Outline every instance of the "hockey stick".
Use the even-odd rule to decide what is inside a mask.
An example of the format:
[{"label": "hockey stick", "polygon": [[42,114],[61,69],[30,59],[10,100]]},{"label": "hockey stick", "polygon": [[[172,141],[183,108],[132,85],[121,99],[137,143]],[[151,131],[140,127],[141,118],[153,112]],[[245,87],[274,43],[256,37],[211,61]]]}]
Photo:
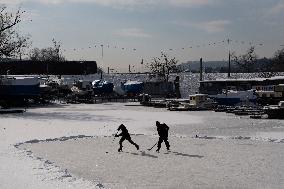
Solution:
[{"label": "hockey stick", "polygon": [[114,137],[112,141],[113,143],[115,139],[117,134],[118,134],[118,131],[113,135]]},{"label": "hockey stick", "polygon": [[156,146],[158,142],[157,142],[151,147],[152,148],[146,149],[150,151],[151,150]]}]

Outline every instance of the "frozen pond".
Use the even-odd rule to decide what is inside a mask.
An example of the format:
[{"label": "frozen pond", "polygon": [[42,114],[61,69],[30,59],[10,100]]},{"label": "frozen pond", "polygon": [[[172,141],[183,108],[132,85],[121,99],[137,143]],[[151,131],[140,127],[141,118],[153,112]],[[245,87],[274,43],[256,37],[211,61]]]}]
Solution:
[{"label": "frozen pond", "polygon": [[[249,119],[246,115],[241,117],[230,114],[209,111],[199,112],[174,112],[163,109],[141,106],[137,103],[105,103],[103,104],[90,104],[58,105],[39,108],[33,108],[22,114],[1,115],[0,130],[0,162],[0,188],[18,188],[23,185],[33,189],[40,188],[186,188],[191,185],[195,188],[255,188],[262,186],[266,188],[284,188],[283,178],[284,166],[283,161],[284,153],[283,142],[284,120]],[[167,123],[170,128],[170,141],[172,152],[166,153],[164,145],[158,155],[154,150],[147,151],[157,140],[157,133],[155,125],[156,120]],[[139,151],[125,142],[125,152],[117,153],[118,139],[113,140],[112,136],[121,122],[125,124],[130,133],[134,134],[132,138],[141,146]],[[14,144],[22,144],[19,148],[15,148]]]},{"label": "frozen pond", "polygon": [[251,137],[251,139],[255,139],[272,140],[276,139],[280,142],[284,137],[284,120],[258,119],[252,119],[248,116],[237,116],[233,114],[220,112],[204,111],[198,112],[195,111],[191,112],[183,112],[181,113],[189,114],[193,116],[201,116],[202,122],[196,124],[194,123],[186,125],[179,125],[174,128],[175,132],[180,134],[191,135],[196,134],[200,136],[207,136],[221,138],[246,138]]}]

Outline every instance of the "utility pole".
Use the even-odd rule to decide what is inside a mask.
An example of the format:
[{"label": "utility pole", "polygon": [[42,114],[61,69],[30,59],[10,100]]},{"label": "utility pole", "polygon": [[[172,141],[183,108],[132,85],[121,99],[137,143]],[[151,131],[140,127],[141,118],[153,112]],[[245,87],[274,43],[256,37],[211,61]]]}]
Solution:
[{"label": "utility pole", "polygon": [[203,66],[202,65],[203,61],[201,57],[200,60],[200,81],[204,80],[203,79],[203,75],[202,74],[203,70]]},{"label": "utility pole", "polygon": [[102,60],[103,58],[103,54],[104,56],[103,51],[103,45],[101,45],[102,51]]},{"label": "utility pole", "polygon": [[229,50],[229,57],[228,70],[228,78],[230,78],[231,66],[231,54]]},{"label": "utility pole", "polygon": [[230,39],[228,39],[227,42],[228,42],[229,52],[228,67],[228,78],[230,78],[231,66],[231,59],[230,46]]},{"label": "utility pole", "polygon": [[101,63],[102,61],[101,68],[101,80],[103,77],[103,44],[101,45],[102,51],[102,60]]},{"label": "utility pole", "polygon": [[141,68],[140,73],[143,73],[143,65],[144,61],[142,57],[141,64],[140,62]]}]

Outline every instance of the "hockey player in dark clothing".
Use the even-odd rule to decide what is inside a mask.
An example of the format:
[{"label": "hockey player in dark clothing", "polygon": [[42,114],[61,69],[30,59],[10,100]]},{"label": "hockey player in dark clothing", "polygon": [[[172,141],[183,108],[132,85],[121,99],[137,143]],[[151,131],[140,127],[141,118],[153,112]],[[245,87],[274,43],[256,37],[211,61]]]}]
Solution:
[{"label": "hockey player in dark clothing", "polygon": [[164,141],[168,151],[169,149],[170,151],[170,145],[168,141],[168,135],[169,127],[164,123],[162,124],[158,121],[156,121],[157,130],[159,135],[158,147],[156,151],[156,152],[160,152],[159,151],[161,147],[161,143]]},{"label": "hockey player in dark clothing", "polygon": [[132,141],[132,140],[129,133],[128,132],[128,131],[125,126],[126,125],[121,124],[118,128],[117,130],[119,130],[117,131],[121,130],[121,133],[120,134],[116,134],[115,137],[117,137],[122,136],[119,142],[120,146],[118,150],[118,152],[121,152],[122,150],[122,142],[125,140],[127,140],[139,150],[139,145]]}]

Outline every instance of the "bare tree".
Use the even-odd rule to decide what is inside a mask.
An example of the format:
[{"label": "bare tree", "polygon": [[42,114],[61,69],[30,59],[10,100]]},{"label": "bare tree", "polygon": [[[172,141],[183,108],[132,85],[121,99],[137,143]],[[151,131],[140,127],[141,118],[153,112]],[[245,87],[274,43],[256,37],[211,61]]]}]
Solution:
[{"label": "bare tree", "polygon": [[61,54],[61,49],[60,51],[61,45],[62,44],[54,39],[52,39],[53,47],[49,47],[41,49],[37,48],[32,49],[29,54],[29,58],[32,60],[39,61],[53,61],[60,62],[65,61],[65,57]]},{"label": "bare tree", "polygon": [[24,13],[19,11],[21,10],[18,10],[15,14],[9,13],[6,11],[7,7],[2,5],[0,5],[0,20],[1,18],[0,27],[0,32],[5,32],[3,31],[8,30],[13,27],[17,24],[21,22],[21,14]]},{"label": "bare tree", "polygon": [[21,22],[21,15],[25,12],[19,10],[15,13],[8,12],[6,7],[2,5],[0,5],[0,58],[7,57],[11,57],[15,56],[25,48],[29,45],[28,44],[29,37],[23,36],[20,35],[15,26]]},{"label": "bare tree", "polygon": [[273,66],[273,70],[279,72],[279,71],[283,72],[284,70],[284,47],[283,49],[276,51],[273,58],[272,57]]},{"label": "bare tree", "polygon": [[232,52],[232,57],[233,61],[239,69],[239,71],[244,72],[245,72],[249,73],[253,71],[254,67],[257,62],[257,56],[255,52],[255,48],[253,46],[251,47],[250,47],[244,55],[237,56],[233,53]]},{"label": "bare tree", "polygon": [[167,82],[168,80],[169,73],[177,72],[178,70],[177,65],[178,59],[177,61],[175,57],[173,58],[169,58],[165,53],[161,52],[161,56],[159,57],[154,57],[152,60],[148,65],[149,68],[152,73],[157,74],[164,77],[164,78]]},{"label": "bare tree", "polygon": [[263,58],[259,60],[263,63],[259,65],[258,72],[258,77],[267,78],[268,78],[278,75],[278,72],[275,71],[274,68],[272,59],[268,58],[270,59],[263,57],[265,58]]},{"label": "bare tree", "polygon": [[284,70],[284,48],[280,50],[278,50],[276,51],[273,57],[268,59],[266,58],[261,59],[264,64],[262,64],[259,73],[259,77],[265,77],[267,78],[279,75],[279,72],[283,72]]}]

